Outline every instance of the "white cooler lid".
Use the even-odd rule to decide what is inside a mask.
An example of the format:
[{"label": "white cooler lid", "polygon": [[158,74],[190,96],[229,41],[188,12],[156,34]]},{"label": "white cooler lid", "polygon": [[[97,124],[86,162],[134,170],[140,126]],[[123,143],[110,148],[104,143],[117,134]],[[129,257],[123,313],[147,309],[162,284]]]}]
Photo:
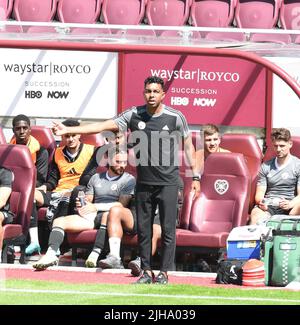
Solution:
[{"label": "white cooler lid", "polygon": [[249,225],[247,226],[242,226],[233,228],[229,234],[228,239],[227,237],[227,242],[229,241],[250,240],[260,240],[262,235],[267,235],[271,227],[267,227],[262,225]]}]

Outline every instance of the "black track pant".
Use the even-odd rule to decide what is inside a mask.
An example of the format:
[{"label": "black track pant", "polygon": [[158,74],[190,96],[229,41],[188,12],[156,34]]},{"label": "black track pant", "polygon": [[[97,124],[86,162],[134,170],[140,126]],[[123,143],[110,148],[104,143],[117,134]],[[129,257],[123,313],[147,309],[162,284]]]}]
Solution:
[{"label": "black track pant", "polygon": [[136,189],[136,208],[137,214],[138,236],[139,248],[141,260],[141,266],[143,270],[151,270],[151,260],[152,256],[151,252],[152,248],[152,227],[156,209],[158,205],[159,211],[160,221],[162,229],[161,263],[160,270],[165,272],[172,269],[175,257],[176,241],[176,223],[177,209],[178,189],[178,185],[165,186],[137,184]]}]

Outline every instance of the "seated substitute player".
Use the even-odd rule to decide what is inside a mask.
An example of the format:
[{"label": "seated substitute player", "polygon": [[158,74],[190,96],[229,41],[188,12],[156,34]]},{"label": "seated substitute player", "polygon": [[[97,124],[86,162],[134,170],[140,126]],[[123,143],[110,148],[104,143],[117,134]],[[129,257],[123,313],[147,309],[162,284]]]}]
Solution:
[{"label": "seated substitute player", "polygon": [[[40,145],[39,141],[31,135],[31,125],[29,117],[25,115],[21,114],[14,117],[12,123],[12,128],[14,135],[10,142],[11,144],[26,145],[30,151],[32,159],[36,167],[36,186],[37,188],[46,182],[48,171],[48,157],[49,159],[48,151],[44,147]],[[30,243],[27,247],[25,251],[26,255],[30,255],[36,252],[40,253],[40,246],[38,236],[38,220],[36,204],[36,196],[33,204],[29,227]],[[17,247],[14,248],[17,250]]]},{"label": "seated substitute player", "polygon": [[135,178],[131,175],[124,171],[127,164],[127,152],[123,151],[113,150],[115,152],[110,152],[108,160],[109,165],[107,171],[99,174],[95,174],[89,181],[86,194],[85,205],[81,206],[78,202],[78,214],[61,217],[54,219],[53,226],[49,239],[49,246],[47,252],[38,262],[33,265],[34,268],[41,270],[58,263],[58,259],[56,253],[64,239],[65,231],[72,231],[77,232],[101,227],[102,223],[106,224],[106,220],[109,210],[115,206],[127,206],[134,192],[135,184]]},{"label": "seated substitute player", "polygon": [[267,221],[271,216],[276,214],[295,215],[300,215],[300,159],[290,154],[290,150],[292,145],[291,135],[289,130],[284,128],[277,128],[272,130],[271,137],[273,148],[277,156],[262,164],[259,172],[255,197],[256,206],[252,209],[250,219],[250,224],[255,224]]}]

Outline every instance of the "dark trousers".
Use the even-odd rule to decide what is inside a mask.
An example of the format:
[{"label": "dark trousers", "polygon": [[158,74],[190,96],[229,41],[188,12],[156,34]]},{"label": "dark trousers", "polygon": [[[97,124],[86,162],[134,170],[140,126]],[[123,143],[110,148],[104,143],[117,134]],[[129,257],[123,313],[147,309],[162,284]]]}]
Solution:
[{"label": "dark trousers", "polygon": [[152,237],[153,229],[152,227],[156,208],[159,207],[159,213],[162,230],[161,261],[160,270],[165,272],[172,269],[175,257],[176,241],[176,223],[177,209],[178,189],[178,185],[165,186],[137,184],[136,189],[136,201],[137,223],[138,235],[139,249],[141,260],[141,266],[143,270],[151,270],[151,262],[152,256],[151,252],[152,248]]}]

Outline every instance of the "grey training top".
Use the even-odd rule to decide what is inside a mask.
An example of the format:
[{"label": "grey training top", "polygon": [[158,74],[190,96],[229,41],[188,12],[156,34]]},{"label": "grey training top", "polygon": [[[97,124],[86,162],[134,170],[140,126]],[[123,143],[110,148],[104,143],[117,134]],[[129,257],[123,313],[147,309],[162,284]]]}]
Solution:
[{"label": "grey training top", "polygon": [[284,198],[290,200],[294,198],[297,194],[297,187],[300,187],[300,159],[292,155],[291,155],[287,163],[283,167],[278,167],[276,163],[276,157],[262,164],[258,176],[258,180],[257,185],[262,186],[266,186],[267,188],[265,196],[267,198]]},{"label": "grey training top", "polygon": [[94,203],[110,203],[114,202],[119,201],[119,197],[122,195],[133,195],[135,187],[136,182],[134,177],[130,173],[125,172],[117,178],[113,180],[108,178],[106,172],[98,173],[92,176],[87,186],[86,195],[94,195]]}]

